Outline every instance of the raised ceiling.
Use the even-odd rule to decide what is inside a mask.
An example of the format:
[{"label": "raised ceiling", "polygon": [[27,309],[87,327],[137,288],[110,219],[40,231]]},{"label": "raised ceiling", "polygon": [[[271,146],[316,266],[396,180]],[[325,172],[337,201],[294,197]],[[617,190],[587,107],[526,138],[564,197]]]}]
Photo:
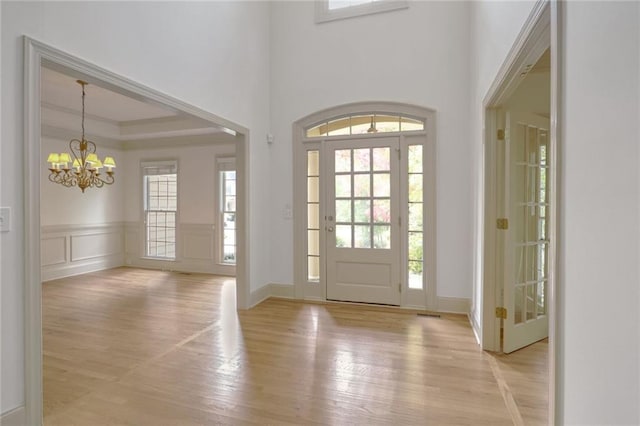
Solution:
[{"label": "raised ceiling", "polygon": [[[96,84],[86,85],[85,111],[85,127],[87,137],[97,142],[124,149],[145,149],[164,146],[180,146],[190,144],[233,143],[235,134],[213,123],[174,110],[156,103],[136,99],[106,89]],[[43,67],[41,73],[42,131],[44,136],[66,139],[79,137],[82,106],[82,90],[75,78],[60,72]]]}]

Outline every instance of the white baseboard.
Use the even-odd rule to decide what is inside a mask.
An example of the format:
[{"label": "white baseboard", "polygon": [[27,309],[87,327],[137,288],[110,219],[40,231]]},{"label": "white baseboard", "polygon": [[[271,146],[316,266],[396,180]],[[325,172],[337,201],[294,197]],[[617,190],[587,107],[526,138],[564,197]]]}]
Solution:
[{"label": "white baseboard", "polygon": [[251,291],[250,295],[250,299],[249,308],[250,309],[254,307],[270,297],[271,297],[270,290],[270,284],[265,284],[264,286],[256,290]]},{"label": "white baseboard", "polygon": [[271,297],[291,299],[295,298],[294,290],[294,286],[285,284],[273,283],[269,284],[270,292]]},{"label": "white baseboard", "polygon": [[43,282],[79,275],[104,270],[119,267],[124,265],[124,256],[121,254],[109,257],[105,257],[95,261],[84,262],[77,264],[66,264],[61,266],[47,267],[43,267],[41,271],[42,275],[42,280]]},{"label": "white baseboard", "polygon": [[21,406],[2,414],[0,417],[0,426],[24,426],[26,423],[26,416],[25,407]]},{"label": "white baseboard", "polygon": [[474,310],[472,310],[468,315],[469,320],[470,324],[475,336],[476,340],[479,345],[481,345],[481,330],[479,325],[476,319]]},{"label": "white baseboard", "polygon": [[444,313],[451,313],[468,314],[470,310],[470,300],[466,298],[440,297],[438,297],[437,302],[437,311]]}]

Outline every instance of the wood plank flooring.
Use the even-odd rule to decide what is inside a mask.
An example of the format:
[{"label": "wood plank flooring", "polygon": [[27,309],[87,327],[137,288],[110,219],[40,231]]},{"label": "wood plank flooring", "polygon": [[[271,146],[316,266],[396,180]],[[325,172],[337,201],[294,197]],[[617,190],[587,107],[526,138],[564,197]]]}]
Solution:
[{"label": "wood plank flooring", "polygon": [[[509,425],[514,423],[491,367],[509,362],[479,350],[465,316],[445,315],[438,319],[385,308],[339,304],[313,304],[271,298],[249,311],[235,311],[235,284],[233,278],[121,268],[43,283],[44,407],[46,425],[231,425],[389,425]],[[517,363],[503,376],[507,382],[510,376],[525,386],[521,392],[515,386],[511,392],[521,407],[540,408],[535,395],[527,394],[525,382],[518,376]]]}]

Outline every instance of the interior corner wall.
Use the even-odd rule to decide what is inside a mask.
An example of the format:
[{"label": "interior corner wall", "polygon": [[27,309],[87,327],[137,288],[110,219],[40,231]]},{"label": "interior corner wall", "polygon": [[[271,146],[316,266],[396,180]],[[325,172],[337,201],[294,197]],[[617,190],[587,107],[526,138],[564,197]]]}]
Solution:
[{"label": "interior corner wall", "polygon": [[269,209],[270,166],[265,136],[269,129],[269,106],[270,4],[263,2],[1,2],[2,107],[1,152],[1,205],[12,208],[12,232],[1,234],[2,254],[2,345],[1,352],[2,396],[0,412],[4,413],[24,404],[24,259],[23,128],[23,34],[191,104],[250,129],[249,147],[250,193],[250,289],[257,289],[268,283],[269,261],[264,254],[269,252],[269,218],[262,213]]},{"label": "interior corner wall", "polygon": [[469,136],[469,13],[470,7],[468,2],[409,2],[408,9],[316,24],[313,2],[283,2],[274,2],[272,9],[271,116],[275,141],[271,147],[272,181],[270,196],[272,282],[293,284],[293,225],[291,219],[285,218],[282,212],[293,204],[292,165],[292,124],[300,118],[326,108],[359,101],[393,101],[414,104],[435,109],[437,125],[436,159],[437,175],[437,290],[440,297],[471,298],[471,229],[471,159]]}]

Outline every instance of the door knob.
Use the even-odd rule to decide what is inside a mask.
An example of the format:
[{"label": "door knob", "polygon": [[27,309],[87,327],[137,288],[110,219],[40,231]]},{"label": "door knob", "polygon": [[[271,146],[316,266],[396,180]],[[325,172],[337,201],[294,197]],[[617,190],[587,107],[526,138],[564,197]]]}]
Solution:
[{"label": "door knob", "polygon": [[330,226],[326,229],[330,232],[333,232],[334,228],[331,226]]},{"label": "door knob", "polygon": [[328,220],[331,221],[333,221],[333,216],[329,215],[331,216],[328,216]]}]

